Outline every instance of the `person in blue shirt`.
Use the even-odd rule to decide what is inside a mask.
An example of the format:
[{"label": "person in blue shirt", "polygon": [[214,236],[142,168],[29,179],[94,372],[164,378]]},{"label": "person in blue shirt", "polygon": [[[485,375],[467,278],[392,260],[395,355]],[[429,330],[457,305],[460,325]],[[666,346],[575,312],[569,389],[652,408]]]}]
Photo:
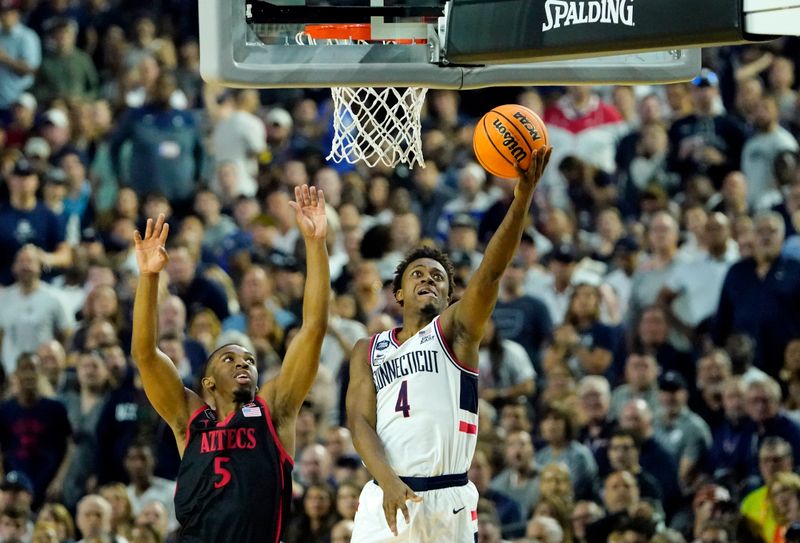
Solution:
[{"label": "person in blue shirt", "polygon": [[550,339],[552,331],[552,324],[549,311],[543,301],[525,294],[523,289],[526,271],[521,259],[517,257],[511,263],[502,276],[498,298],[493,315],[493,319],[498,329],[503,337],[517,342],[524,347],[538,376],[543,376],[544,372],[541,362],[543,348],[546,341]]},{"label": "person in blue shirt", "polygon": [[26,353],[18,357],[15,374],[19,390],[9,399],[0,404],[0,448],[3,458],[3,468],[5,472],[16,470],[24,473],[32,480],[34,491],[34,507],[41,505],[46,497],[57,498],[60,494],[70,455],[72,429],[68,418],[66,409],[60,401],[43,397],[39,394],[40,361],[37,355]]},{"label": "person in blue shirt", "polygon": [[[157,192],[163,194],[170,202],[177,215],[182,215],[190,210],[194,194],[198,187],[197,179],[202,166],[203,152],[199,129],[191,113],[173,108],[170,104],[170,98],[177,87],[175,77],[169,73],[162,73],[158,78],[148,103],[142,107],[129,110],[123,115],[111,139],[110,150],[115,169],[125,185],[131,186],[141,198],[150,193]],[[122,159],[122,148],[125,143],[131,143],[130,161],[124,166]]]},{"label": "person in blue shirt", "polygon": [[57,216],[38,199],[39,177],[32,164],[26,159],[19,159],[15,165],[7,181],[9,190],[9,201],[0,205],[0,254],[6,258],[0,259],[0,285],[10,285],[13,281],[11,266],[14,256],[25,244],[33,244],[41,250],[40,257],[45,270],[68,267],[72,260],[72,253],[69,246],[65,241],[65,232]]},{"label": "person in blue shirt", "polygon": [[779,213],[769,211],[758,214],[754,221],[756,238],[753,257],[743,259],[731,267],[724,281],[717,312],[712,331],[713,342],[722,347],[732,334],[745,333],[755,341],[754,365],[773,377],[777,377],[783,365],[783,354],[789,341],[800,336],[800,261],[788,258],[780,254],[784,240],[785,224]]},{"label": "person in blue shirt", "polygon": [[780,387],[777,381],[761,372],[745,377],[745,410],[752,423],[750,438],[751,447],[750,451],[751,457],[750,464],[754,472],[758,465],[757,460],[758,448],[765,438],[772,436],[778,436],[785,440],[791,447],[795,458],[800,458],[800,425],[783,410],[780,403],[782,395]]},{"label": "person in blue shirt", "polygon": [[730,376],[723,385],[722,399],[724,412],[724,420],[714,431],[712,437],[712,446],[709,452],[708,464],[713,470],[712,475],[717,482],[723,482],[732,487],[738,484],[748,476],[752,469],[752,425],[745,412],[745,388],[741,376]]},{"label": "person in blue shirt", "polygon": [[20,11],[23,0],[0,0],[0,113],[9,110],[23,92],[32,86],[34,79],[34,75],[41,62],[42,56],[40,39],[35,32],[20,22]]}]

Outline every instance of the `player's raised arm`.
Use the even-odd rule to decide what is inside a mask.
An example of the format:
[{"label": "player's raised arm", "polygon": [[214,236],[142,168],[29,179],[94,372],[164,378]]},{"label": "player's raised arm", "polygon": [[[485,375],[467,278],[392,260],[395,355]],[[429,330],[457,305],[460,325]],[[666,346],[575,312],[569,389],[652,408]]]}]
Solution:
[{"label": "player's raised arm", "polygon": [[330,294],[330,271],[326,244],[327,224],[323,191],[304,186],[295,188],[295,201],[289,204],[295,209],[298,226],[304,238],[306,253],[306,278],[304,290],[302,326],[288,348],[278,377],[266,385],[260,393],[269,406],[279,427],[291,422],[291,436],[280,435],[284,446],[292,455],[294,447],[294,420],[315,379],[318,370],[321,347],[327,329]]},{"label": "player's raised arm", "polygon": [[[518,168],[519,177],[514,193],[514,198],[504,219],[488,243],[482,262],[470,280],[460,301],[443,312],[440,322],[446,337],[454,341],[454,347],[462,362],[470,366],[477,366],[477,349],[473,349],[480,341],[497,299],[500,279],[517,250],[535,189],[549,160],[552,147],[543,147],[534,151],[529,170],[525,171]],[[465,345],[470,347],[460,352]],[[474,350],[474,355],[468,355]]]},{"label": "player's raised arm", "polygon": [[[158,322],[157,306],[158,300],[159,275],[167,263],[168,255],[165,248],[169,227],[162,213],[155,222],[148,218],[144,237],[136,230],[134,237],[137,261],[140,273],[134,301],[133,315],[132,356],[139,370],[147,397],[160,416],[169,424],[179,438],[184,434],[188,418],[192,410],[204,404],[198,396],[184,387],[175,365],[166,355],[157,348]],[[182,448],[182,440],[178,439],[178,446]]]},{"label": "player's raised arm", "polygon": [[370,362],[368,358],[370,339],[360,339],[354,348],[350,364],[350,378],[346,399],[347,418],[354,445],[371,475],[383,489],[384,499],[383,503],[384,515],[392,532],[397,536],[397,509],[401,510],[408,523],[409,519],[407,500],[422,501],[399,477],[393,470],[387,459],[384,446],[376,432],[377,416],[377,400],[375,386],[373,382]]}]

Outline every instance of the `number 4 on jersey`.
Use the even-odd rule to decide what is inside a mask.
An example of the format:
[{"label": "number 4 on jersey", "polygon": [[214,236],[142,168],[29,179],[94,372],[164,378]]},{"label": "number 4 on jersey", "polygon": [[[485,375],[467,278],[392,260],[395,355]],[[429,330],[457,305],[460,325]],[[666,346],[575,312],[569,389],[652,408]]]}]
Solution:
[{"label": "number 4 on jersey", "polygon": [[407,381],[402,381],[395,408],[395,412],[402,412],[405,419],[406,418],[410,417],[410,405],[408,401],[408,392]]}]

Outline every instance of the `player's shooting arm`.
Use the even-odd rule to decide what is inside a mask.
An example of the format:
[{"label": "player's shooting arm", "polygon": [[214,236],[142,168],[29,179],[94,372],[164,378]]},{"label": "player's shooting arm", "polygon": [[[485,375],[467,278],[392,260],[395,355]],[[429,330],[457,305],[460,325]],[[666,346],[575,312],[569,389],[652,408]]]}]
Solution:
[{"label": "player's shooting arm", "polygon": [[[323,191],[305,186],[295,188],[295,202],[290,202],[296,213],[298,226],[304,238],[306,253],[306,280],[304,288],[302,326],[288,347],[279,375],[265,386],[260,393],[269,406],[280,427],[283,421],[294,421],[297,414],[315,379],[318,370],[321,347],[328,325],[330,293],[330,273],[326,242],[327,226]],[[283,444],[289,451],[293,451],[293,443],[287,443],[285,439]],[[289,437],[293,439],[294,429]]]},{"label": "player's shooting arm", "polygon": [[[482,262],[469,282],[460,301],[442,314],[442,325],[445,330],[455,330],[449,336],[461,336],[463,341],[477,344],[483,336],[486,324],[490,317],[497,299],[500,279],[517,250],[535,189],[549,160],[551,148],[538,149],[533,155],[530,169],[526,172],[520,171],[520,176],[515,189],[514,198],[508,212],[487,246]],[[467,364],[469,360],[461,360]]]},{"label": "player's shooting arm", "polygon": [[[146,395],[157,412],[170,426],[178,437],[183,435],[191,410],[204,405],[197,395],[184,387],[175,365],[170,358],[157,348],[158,324],[157,308],[159,283],[159,274],[166,264],[168,258],[165,247],[169,226],[165,222],[164,216],[160,215],[154,225],[152,219],[148,219],[144,238],[137,231],[135,235],[136,253],[140,274],[135,295],[133,312],[132,357],[139,370]],[[182,440],[178,439],[178,445],[182,453]]]}]

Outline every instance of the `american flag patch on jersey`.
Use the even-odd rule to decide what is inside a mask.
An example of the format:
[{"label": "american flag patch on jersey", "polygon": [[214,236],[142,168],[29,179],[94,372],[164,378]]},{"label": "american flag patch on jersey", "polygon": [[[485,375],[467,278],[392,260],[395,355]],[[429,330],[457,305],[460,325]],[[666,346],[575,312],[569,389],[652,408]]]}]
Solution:
[{"label": "american flag patch on jersey", "polygon": [[247,405],[242,408],[243,415],[246,417],[261,417],[261,412],[260,407],[253,405]]}]

